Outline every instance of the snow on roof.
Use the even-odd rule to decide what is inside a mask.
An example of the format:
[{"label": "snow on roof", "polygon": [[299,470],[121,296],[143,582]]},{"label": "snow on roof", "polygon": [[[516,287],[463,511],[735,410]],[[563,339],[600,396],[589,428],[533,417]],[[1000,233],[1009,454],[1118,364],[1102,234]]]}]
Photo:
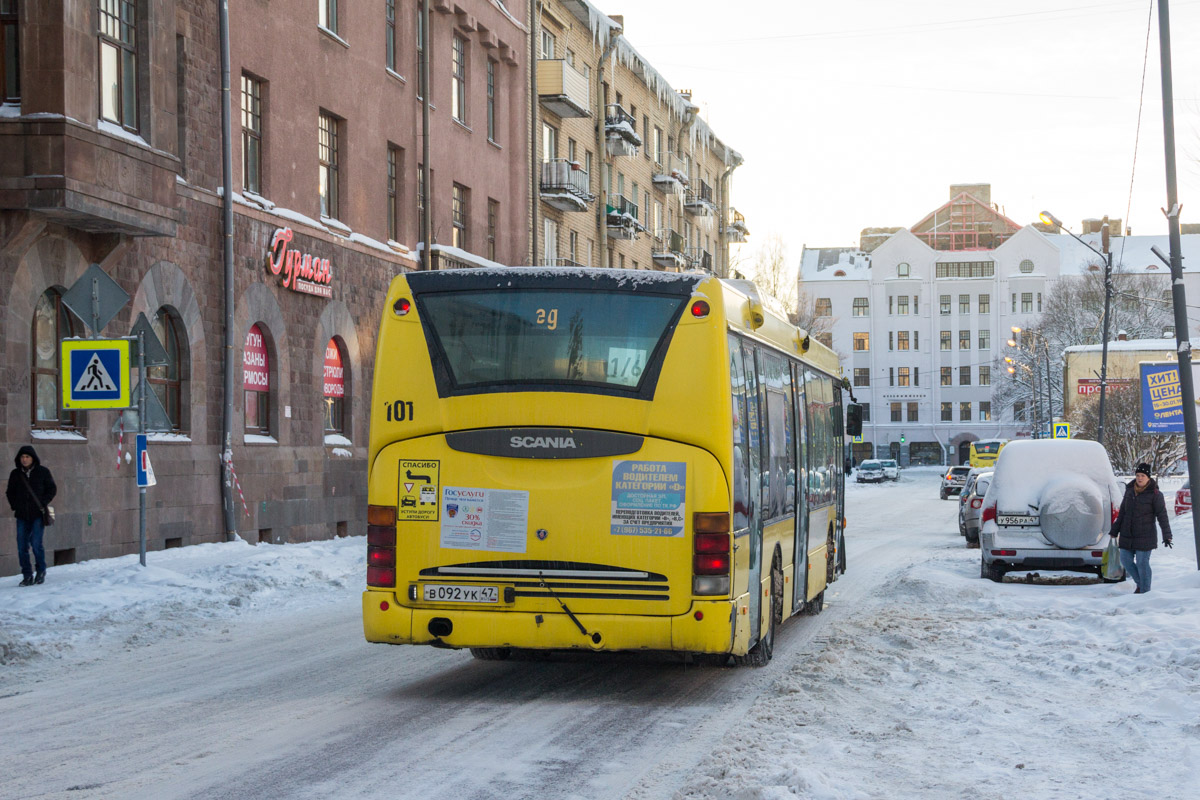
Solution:
[{"label": "snow on roof", "polygon": [[[1169,268],[1150,250],[1154,246],[1169,256],[1169,239],[1167,235],[1137,235],[1133,236],[1112,237],[1110,241],[1114,269],[1128,273],[1160,274],[1166,276],[1170,274]],[[1086,273],[1092,265],[1103,267],[1104,262],[1101,257],[1068,234],[1042,234],[1060,250],[1060,274],[1066,275]],[[1181,248],[1184,272],[1200,271],[1200,234],[1181,235]],[[1098,251],[1102,250],[1100,233],[1081,235],[1082,239]]]},{"label": "snow on roof", "polygon": [[[1162,339],[1137,339],[1110,341],[1108,347],[1109,352],[1118,351],[1162,351],[1175,352],[1177,343],[1175,338],[1164,338]],[[1101,352],[1103,344],[1090,344],[1088,345],[1077,345],[1064,348],[1064,353],[1077,352]],[[1192,349],[1200,349],[1200,341],[1192,341]]]},{"label": "snow on roof", "polygon": [[870,278],[871,256],[855,247],[833,248],[805,248],[801,256],[800,277],[802,281],[819,280],[861,280]]}]

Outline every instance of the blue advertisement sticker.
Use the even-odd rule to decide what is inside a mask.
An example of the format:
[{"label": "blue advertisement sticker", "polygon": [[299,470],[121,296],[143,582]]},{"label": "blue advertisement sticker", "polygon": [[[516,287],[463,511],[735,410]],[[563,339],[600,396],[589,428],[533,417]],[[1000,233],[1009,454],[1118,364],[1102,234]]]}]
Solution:
[{"label": "blue advertisement sticker", "polygon": [[1182,394],[1177,363],[1143,363],[1139,364],[1140,370],[1142,421],[1142,432],[1155,434],[1184,433]]},{"label": "blue advertisement sticker", "polygon": [[611,505],[611,535],[671,537],[683,536],[684,531],[686,496],[686,462],[629,461],[613,461],[613,475]]}]

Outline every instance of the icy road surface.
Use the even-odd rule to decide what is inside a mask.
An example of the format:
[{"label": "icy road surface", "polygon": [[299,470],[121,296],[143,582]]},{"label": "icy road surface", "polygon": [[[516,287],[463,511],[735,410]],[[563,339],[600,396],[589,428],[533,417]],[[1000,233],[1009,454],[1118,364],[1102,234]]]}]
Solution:
[{"label": "icy road surface", "polygon": [[1175,520],[1177,547],[1154,553],[1154,591],[1134,597],[1132,584],[1103,585],[1086,576],[1052,573],[1030,584],[1013,575],[1001,586],[979,578],[978,550],[967,550],[956,528],[956,501],[938,501],[938,471],[912,468],[895,485],[848,486],[848,572],[831,588],[824,614],[792,620],[781,629],[774,661],[762,670],[700,668],[665,659],[619,656],[483,663],[462,652],[368,645],[362,640],[359,606],[365,546],[362,538],[298,545],[212,544],[149,554],[146,570],[131,557],[53,568],[44,587],[17,588],[19,576],[0,579],[0,798],[632,798],[823,798],[1200,798],[1200,588],[1189,516]]}]

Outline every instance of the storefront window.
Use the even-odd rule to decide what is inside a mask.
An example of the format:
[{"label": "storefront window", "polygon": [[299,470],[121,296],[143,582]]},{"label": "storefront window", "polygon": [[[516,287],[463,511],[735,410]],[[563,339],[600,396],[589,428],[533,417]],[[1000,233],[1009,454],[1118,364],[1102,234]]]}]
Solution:
[{"label": "storefront window", "polygon": [[245,416],[244,428],[246,433],[269,435],[271,430],[271,392],[270,355],[267,339],[260,325],[256,324],[249,329],[245,342],[243,360],[244,410]]},{"label": "storefront window", "polygon": [[345,408],[345,389],[346,381],[343,351],[337,339],[332,337],[326,344],[323,371],[324,430],[326,434],[338,434],[345,435],[348,429]]}]

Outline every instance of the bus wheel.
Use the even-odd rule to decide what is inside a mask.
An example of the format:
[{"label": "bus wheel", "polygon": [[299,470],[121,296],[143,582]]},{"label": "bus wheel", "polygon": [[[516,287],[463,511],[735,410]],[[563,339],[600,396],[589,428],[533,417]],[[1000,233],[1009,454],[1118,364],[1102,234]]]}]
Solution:
[{"label": "bus wheel", "polygon": [[735,662],[740,666],[762,667],[767,665],[773,656],[773,648],[776,631],[782,619],[784,584],[783,574],[779,556],[777,554],[771,567],[771,601],[770,618],[767,633],[761,637],[759,641],[745,656],[735,657]]},{"label": "bus wheel", "polygon": [[512,648],[500,647],[498,648],[470,648],[470,653],[475,659],[485,661],[501,661],[506,660],[512,655]]},{"label": "bus wheel", "polygon": [[824,605],[824,589],[810,601],[806,602],[804,608],[804,612],[808,615],[815,615],[822,612]]}]

